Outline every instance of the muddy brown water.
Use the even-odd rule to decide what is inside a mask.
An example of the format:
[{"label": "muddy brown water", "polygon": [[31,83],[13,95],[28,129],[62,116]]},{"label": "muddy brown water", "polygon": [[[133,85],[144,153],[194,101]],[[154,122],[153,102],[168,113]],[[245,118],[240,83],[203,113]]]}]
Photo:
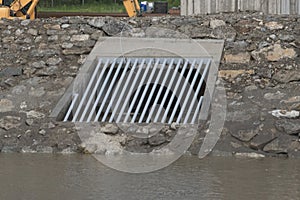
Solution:
[{"label": "muddy brown water", "polygon": [[201,160],[196,157],[183,157],[168,167],[155,172],[144,174],[130,174],[116,171],[103,165],[91,156],[85,155],[54,155],[32,154],[0,154],[0,199],[3,200],[56,200],[60,199],[85,200],[105,199],[110,200],[122,199],[126,200],[133,199],[139,200],[154,199],[164,199],[168,200],[183,199],[241,199],[246,200],[259,199],[282,200],[300,199],[300,160],[271,158],[259,159],[243,159],[216,157],[208,157]]}]

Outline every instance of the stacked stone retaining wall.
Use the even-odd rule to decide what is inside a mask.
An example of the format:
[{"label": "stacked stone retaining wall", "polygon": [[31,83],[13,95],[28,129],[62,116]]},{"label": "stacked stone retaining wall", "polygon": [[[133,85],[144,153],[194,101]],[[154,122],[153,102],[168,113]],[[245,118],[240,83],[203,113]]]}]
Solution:
[{"label": "stacked stone retaining wall", "polygon": [[[75,76],[99,37],[131,37],[213,39],[226,39],[225,46],[218,76],[224,80],[227,97],[227,115],[221,138],[212,153],[213,155],[260,156],[279,156],[300,157],[300,120],[299,116],[300,106],[300,16],[270,16],[257,13],[240,13],[238,14],[207,15],[194,17],[177,17],[111,18],[67,17],[56,19],[38,19],[33,21],[25,20],[0,20],[0,152],[60,152],[65,153],[90,151],[81,142],[72,123],[64,123],[48,117],[52,110]],[[168,142],[167,129],[163,133],[153,138],[136,141],[124,137],[119,145],[132,149],[142,148],[149,149]],[[202,135],[208,130],[203,129],[190,149],[192,153],[197,152],[203,139]],[[114,138],[119,130],[115,127],[109,126],[105,133]]]}]

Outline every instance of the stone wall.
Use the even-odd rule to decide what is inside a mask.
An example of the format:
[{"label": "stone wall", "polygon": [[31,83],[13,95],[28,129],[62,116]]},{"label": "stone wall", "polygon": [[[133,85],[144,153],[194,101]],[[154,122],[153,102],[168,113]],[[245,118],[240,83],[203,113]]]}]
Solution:
[{"label": "stone wall", "polygon": [[[82,144],[72,123],[63,123],[50,118],[49,115],[56,104],[76,75],[80,67],[91,50],[99,37],[121,36],[132,37],[153,37],[207,39],[226,39],[224,53],[220,67],[219,75],[225,82],[228,106],[226,121],[221,137],[212,155],[263,156],[275,156],[282,155],[292,157],[300,157],[300,121],[299,117],[300,105],[300,48],[300,18],[296,16],[266,16],[255,13],[240,13],[236,14],[210,15],[194,17],[169,17],[137,18],[133,19],[125,18],[110,18],[65,17],[58,19],[38,19],[34,21],[4,20],[0,21],[0,147],[1,152],[94,152]],[[150,149],[154,147],[168,142],[167,130],[159,136],[141,141],[134,141],[125,137],[117,144],[135,149],[139,146]],[[206,132],[205,128],[198,131],[201,133],[190,149],[192,153],[197,152],[203,139],[202,135]],[[118,130],[114,126],[112,131],[106,131],[109,137],[117,137]]]}]

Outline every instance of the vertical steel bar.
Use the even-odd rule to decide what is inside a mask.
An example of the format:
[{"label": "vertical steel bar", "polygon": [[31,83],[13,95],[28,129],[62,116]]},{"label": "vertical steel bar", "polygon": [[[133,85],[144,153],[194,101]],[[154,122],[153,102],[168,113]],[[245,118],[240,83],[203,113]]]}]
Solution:
[{"label": "vertical steel bar", "polygon": [[[167,92],[166,92],[163,97],[163,99],[161,103],[162,106],[159,107],[159,109],[154,118],[154,122],[157,122],[158,118],[159,117],[162,110],[164,104],[167,99],[169,93]],[[181,64],[182,60],[180,59],[177,64],[173,74],[172,76],[169,84],[170,88],[172,87],[174,81],[178,70]],[[146,123],[149,123],[151,118],[154,111],[154,109],[151,109],[151,110],[146,121]]]},{"label": "vertical steel bar", "polygon": [[[174,90],[171,97],[169,101],[169,103],[167,107],[164,115],[161,122],[164,123],[166,119],[168,113],[171,107],[173,101],[175,97],[175,95],[178,89],[184,74],[189,63],[189,62],[187,59],[184,65],[180,74],[179,80],[177,80],[177,82],[174,88]],[[155,119],[154,122],[157,122]]]},{"label": "vertical steel bar", "polygon": [[[162,91],[164,87],[165,83],[167,80],[172,67],[174,62],[174,60],[173,58],[169,64],[166,74],[165,74],[162,82],[160,86],[159,90],[157,94],[154,102],[152,106],[156,105],[160,97]],[[146,112],[151,100],[154,93],[156,89],[156,87],[153,87],[149,97],[147,101],[144,109],[142,113],[141,117],[139,121],[139,123],[141,123],[143,118],[144,118]],[[160,77],[161,77],[161,73],[160,73],[156,79],[155,81],[155,85],[158,85]],[[162,71],[161,72],[163,72],[163,68],[165,67],[165,63],[161,68]],[[146,118],[149,118],[149,114],[148,117]],[[153,110],[152,108],[151,110]]]},{"label": "vertical steel bar", "polygon": [[[96,99],[88,117],[87,122],[90,122],[91,119],[93,114],[100,99],[100,96],[102,95],[98,95]],[[103,79],[103,74],[104,76],[105,71],[108,66],[110,62],[110,60],[108,59],[105,64],[104,67],[103,67],[99,77],[98,76],[98,81],[100,81]],[[100,82],[97,84],[96,85],[96,92],[99,86]],[[100,88],[103,89],[99,91],[101,92],[98,94],[102,94],[102,91],[104,89]]]},{"label": "vertical steel bar", "polygon": [[74,95],[73,93],[72,102],[67,112],[63,121],[66,122],[68,119],[70,115],[77,100],[78,96],[78,95],[76,92]]},{"label": "vertical steel bar", "polygon": [[[103,83],[99,93],[96,100],[94,105],[95,107],[97,106],[99,102],[101,97],[102,97],[102,94],[104,94],[104,90],[108,82],[114,68],[116,64],[117,60],[115,58],[113,62],[110,66],[109,69],[109,70]],[[104,100],[101,105],[102,106],[104,106],[105,102]],[[93,120],[96,122],[98,119]],[[91,116],[94,113],[90,113]]]},{"label": "vertical steel bar", "polygon": [[[149,95],[145,106],[144,107],[143,112],[142,110],[142,115],[140,116],[139,123],[141,123],[144,116],[146,112],[153,95],[156,89],[156,86],[159,81],[160,78],[166,64],[166,58],[165,60],[159,71],[159,73],[156,78],[154,82],[154,85],[151,90],[150,95]],[[143,92],[142,96],[135,114],[133,118],[132,117],[132,121],[133,123],[135,119],[137,114],[138,114],[138,110],[139,110],[142,103],[145,97],[147,91],[149,87],[152,82],[149,82],[148,80],[148,82],[144,91]],[[157,68],[158,62],[156,62],[156,63],[151,74],[149,79],[151,81],[154,75]],[[173,60],[172,61],[173,63]]]},{"label": "vertical steel bar", "polygon": [[151,59],[148,64],[144,73],[142,79],[140,83],[140,87],[138,87],[133,99],[128,111],[125,117],[125,121],[123,122],[126,122],[130,114],[137,99],[139,93],[146,78],[149,70],[151,66],[153,59]]},{"label": "vertical steel bar", "polygon": [[[125,120],[126,122],[128,118],[130,113],[131,113],[132,110],[134,105],[141,90],[143,85],[140,85],[135,93],[132,101],[128,111],[125,118]],[[140,84],[143,84],[147,76],[147,75],[152,63],[152,59],[151,59],[148,64],[144,73],[141,81]],[[154,66],[158,66],[159,60],[158,59],[156,63],[157,65]],[[132,119],[131,122],[134,122]],[[138,110],[137,108],[136,113]],[[154,71],[153,69],[152,73]]]},{"label": "vertical steel bar", "polygon": [[[114,83],[116,79],[123,64],[124,60],[125,59],[121,59],[117,68],[117,70],[114,75],[113,73],[113,78],[111,82],[108,83],[109,88],[108,89],[105,93],[106,93],[102,103],[101,102],[101,106],[98,111],[94,121],[98,121],[99,118],[103,108],[104,108],[106,102],[111,92],[111,90],[114,85]],[[114,68],[114,66],[111,66],[111,68]],[[106,86],[106,83],[103,84]]]},{"label": "vertical steel bar", "polygon": [[194,104],[201,89],[201,87],[208,71],[210,64],[210,59],[206,64],[206,66],[202,75],[199,83],[197,87],[196,91],[192,100],[191,106],[189,107],[185,120],[184,118],[184,123],[188,123],[187,122],[188,119]]},{"label": "vertical steel bar", "polygon": [[79,106],[78,106],[74,116],[72,122],[75,122],[80,112],[84,102],[93,83],[99,69],[102,62],[102,59],[100,59],[97,65],[89,82],[87,87],[81,100]]},{"label": "vertical steel bar", "polygon": [[[145,59],[143,59],[141,63],[139,69],[138,67],[138,72],[137,72],[133,81],[129,90],[128,94],[122,107],[120,113],[119,117],[117,118],[117,122],[120,122],[120,120],[123,114],[124,110],[125,109],[130,98],[130,94],[131,94],[133,90],[135,85],[136,85],[136,83],[140,76],[141,72],[143,68],[143,66],[145,63]],[[126,122],[126,120],[123,121]]]},{"label": "vertical steel bar", "polygon": [[102,77],[104,73],[106,66],[107,68],[108,62],[109,61],[107,61],[104,67],[104,69],[103,67],[99,77],[97,79],[96,84],[95,84],[91,94],[88,100],[87,105],[86,105],[84,110],[80,118],[79,122],[82,122],[83,121],[86,114],[90,106],[93,99],[94,99],[94,95],[95,95],[98,88],[98,86],[100,82],[102,79]]},{"label": "vertical steel bar", "polygon": [[185,91],[185,89],[188,83],[188,79],[189,80],[193,70],[194,66],[196,62],[196,60],[194,60],[191,67],[190,68],[187,76],[184,83],[183,87],[182,87],[178,98],[176,104],[169,120],[168,123],[169,125],[173,120],[175,116],[176,112],[176,111],[178,107],[182,97]]},{"label": "vertical steel bar", "polygon": [[[138,62],[138,59],[136,59],[133,65],[133,66],[130,71],[129,76],[128,76],[126,81],[124,85],[124,87],[122,87],[122,90],[118,100],[115,107],[114,108],[112,112],[112,114],[109,120],[109,122],[112,122],[113,118],[117,111],[123,97],[130,81],[136,67]],[[121,115],[123,113],[120,113],[118,118],[117,118],[116,122],[119,122],[118,119]]]},{"label": "vertical steel bar", "polygon": [[119,80],[118,79],[118,83],[112,96],[106,111],[102,119],[102,121],[105,121],[106,118],[113,103],[120,88],[121,84],[122,83],[125,76],[128,68],[131,62],[130,58],[128,61],[125,62],[127,62],[123,71]]},{"label": "vertical steel bar", "polygon": [[[193,78],[192,82],[188,90],[188,92],[185,99],[183,104],[181,108],[181,110],[176,121],[176,123],[180,123],[179,122],[184,112],[189,99],[192,91],[193,91],[193,88],[200,73],[199,73],[201,68],[202,68],[203,61],[202,58],[198,66],[194,77]],[[191,104],[190,107],[193,107],[193,104]],[[184,87],[184,91],[186,88],[187,87]],[[200,85],[199,83],[198,86]]]}]

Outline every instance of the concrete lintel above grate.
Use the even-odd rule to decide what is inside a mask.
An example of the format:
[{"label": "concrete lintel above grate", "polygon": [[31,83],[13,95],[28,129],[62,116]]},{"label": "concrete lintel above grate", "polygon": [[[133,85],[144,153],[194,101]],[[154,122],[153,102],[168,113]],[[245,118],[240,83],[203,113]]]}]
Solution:
[{"label": "concrete lintel above grate", "polygon": [[[224,40],[203,40],[181,39],[150,38],[118,38],[113,37],[109,38],[100,38],[88,58],[92,63],[96,56],[107,57],[117,57],[121,55],[128,54],[133,57],[135,56],[138,57],[170,57],[171,53],[175,57],[192,58],[190,57],[201,58],[210,57],[216,65],[219,65],[220,60],[223,52]],[[163,51],[156,51],[160,49]],[[141,49],[142,51],[137,51]],[[105,45],[109,44],[109,46]]]}]

